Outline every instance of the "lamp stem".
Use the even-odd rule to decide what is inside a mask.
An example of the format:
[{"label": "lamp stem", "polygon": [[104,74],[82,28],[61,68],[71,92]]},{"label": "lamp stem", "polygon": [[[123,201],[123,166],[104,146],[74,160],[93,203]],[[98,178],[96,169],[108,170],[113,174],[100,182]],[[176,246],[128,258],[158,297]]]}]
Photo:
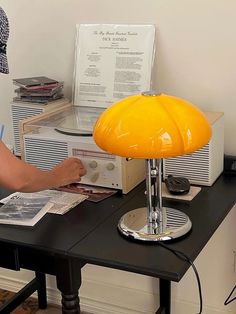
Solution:
[{"label": "lamp stem", "polygon": [[147,159],[146,162],[147,177],[146,178],[147,200],[147,221],[149,232],[153,234],[154,233],[162,231],[163,217],[162,208],[162,182],[161,163],[162,163],[161,159]]},{"label": "lamp stem", "polygon": [[151,223],[152,221],[152,191],[151,168],[151,159],[147,159],[146,162],[146,187],[147,193],[146,191],[147,203],[147,211],[148,211],[147,215],[148,223]]},{"label": "lamp stem", "polygon": [[145,241],[164,241],[174,239],[185,235],[191,228],[192,224],[188,216],[184,213],[176,209],[162,206],[162,159],[146,159],[146,191],[147,207],[137,208],[124,214],[119,221],[118,228],[121,232],[123,234],[134,239]]},{"label": "lamp stem", "polygon": [[119,221],[118,228],[122,234],[123,234],[134,239],[145,241],[164,241],[174,239],[185,235],[191,228],[192,224],[188,216],[184,213],[176,209],[162,206],[162,159],[146,159],[146,191],[147,207],[137,208],[124,214]]},{"label": "lamp stem", "polygon": [[158,184],[159,190],[158,188],[159,202],[159,207],[161,212],[162,210],[162,159],[159,159],[158,162],[159,162],[158,167]]}]

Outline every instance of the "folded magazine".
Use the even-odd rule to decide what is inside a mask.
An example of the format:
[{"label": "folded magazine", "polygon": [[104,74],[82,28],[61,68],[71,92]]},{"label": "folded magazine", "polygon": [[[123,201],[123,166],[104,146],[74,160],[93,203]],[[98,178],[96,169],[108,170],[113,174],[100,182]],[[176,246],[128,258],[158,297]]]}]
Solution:
[{"label": "folded magazine", "polygon": [[74,194],[66,192],[54,190],[46,190],[38,192],[30,193],[26,193],[16,192],[1,200],[0,201],[3,204],[0,208],[0,224],[9,224],[29,226],[34,226],[46,213],[63,214],[69,210],[74,207],[87,198],[87,196],[79,194]]}]

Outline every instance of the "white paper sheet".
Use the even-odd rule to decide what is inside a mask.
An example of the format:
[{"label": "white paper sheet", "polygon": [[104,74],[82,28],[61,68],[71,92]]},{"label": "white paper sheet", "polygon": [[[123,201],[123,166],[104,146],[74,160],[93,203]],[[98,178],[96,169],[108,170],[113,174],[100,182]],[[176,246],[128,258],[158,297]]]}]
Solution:
[{"label": "white paper sheet", "polygon": [[110,105],[118,100],[131,95],[140,93],[151,89],[151,76],[154,53],[155,29],[154,25],[127,25],[105,24],[82,24],[77,26],[76,54],[74,84],[74,105],[101,107],[106,108]]}]

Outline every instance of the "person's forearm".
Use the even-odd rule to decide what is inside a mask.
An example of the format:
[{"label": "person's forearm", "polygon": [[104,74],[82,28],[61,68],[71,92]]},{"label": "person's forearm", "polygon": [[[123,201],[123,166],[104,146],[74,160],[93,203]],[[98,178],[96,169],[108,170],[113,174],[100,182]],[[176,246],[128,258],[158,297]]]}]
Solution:
[{"label": "person's forearm", "polygon": [[56,178],[54,177],[53,172],[46,171],[42,171],[31,165],[15,157],[0,140],[0,185],[10,190],[19,191],[30,192],[54,186],[54,182],[56,182]]},{"label": "person's forearm", "polygon": [[39,169],[32,165],[21,160],[17,158],[8,150],[4,144],[0,140],[0,186],[1,186],[13,191],[29,192],[33,192],[57,187],[80,181],[81,176],[85,175],[86,171],[82,163],[78,158],[72,157],[66,159],[61,162],[51,170],[45,171]]},{"label": "person's forearm", "polygon": [[53,171],[44,171],[40,170],[33,166],[22,162],[21,166],[15,168],[11,175],[4,177],[6,178],[4,184],[5,187],[11,190],[23,192],[33,192],[41,190],[44,190],[49,188],[58,187],[58,179]]},{"label": "person's forearm", "polygon": [[27,192],[31,192],[49,188],[55,186],[57,179],[53,171],[44,171],[40,170],[33,166],[17,158],[9,152],[9,150],[0,142],[0,160],[1,164],[0,175],[0,185],[10,190],[17,191]]}]

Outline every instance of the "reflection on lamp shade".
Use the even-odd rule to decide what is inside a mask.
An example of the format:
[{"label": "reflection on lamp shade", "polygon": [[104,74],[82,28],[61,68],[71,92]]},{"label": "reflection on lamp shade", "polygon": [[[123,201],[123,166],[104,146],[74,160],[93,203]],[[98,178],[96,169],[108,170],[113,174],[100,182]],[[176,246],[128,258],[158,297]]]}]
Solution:
[{"label": "reflection on lamp shade", "polygon": [[183,99],[163,94],[155,95],[142,94],[128,97],[117,102],[103,112],[95,124],[93,135],[97,145],[104,150],[112,154],[125,157],[140,158],[166,158],[190,153],[200,148],[209,142],[211,135],[211,127],[205,115],[195,106]]}]

